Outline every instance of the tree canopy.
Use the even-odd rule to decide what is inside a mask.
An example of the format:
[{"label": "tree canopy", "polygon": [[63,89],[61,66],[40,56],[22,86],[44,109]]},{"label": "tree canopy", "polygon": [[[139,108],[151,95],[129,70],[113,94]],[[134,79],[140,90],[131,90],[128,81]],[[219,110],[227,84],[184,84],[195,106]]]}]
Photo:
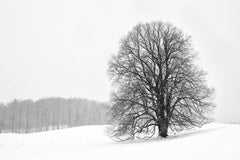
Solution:
[{"label": "tree canopy", "polygon": [[197,55],[192,47],[190,36],[185,35],[182,31],[171,24],[158,21],[149,23],[141,24],[136,25],[127,35],[121,39],[119,51],[117,55],[113,55],[109,62],[109,67],[108,72],[116,90],[111,94],[111,104],[110,111],[112,119],[112,125],[110,129],[111,135],[119,140],[126,140],[134,138],[139,138],[150,137],[158,133],[158,136],[167,137],[169,130],[174,131],[179,131],[191,128],[195,126],[199,127],[210,121],[209,114],[215,105],[212,102],[212,96],[214,89],[208,87],[205,78],[206,73],[199,67],[195,63]]}]

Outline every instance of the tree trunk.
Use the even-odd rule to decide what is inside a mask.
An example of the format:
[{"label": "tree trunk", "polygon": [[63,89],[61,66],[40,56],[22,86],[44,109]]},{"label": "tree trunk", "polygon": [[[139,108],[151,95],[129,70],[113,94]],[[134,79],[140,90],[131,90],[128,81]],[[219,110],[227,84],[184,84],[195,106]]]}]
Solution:
[{"label": "tree trunk", "polygon": [[160,137],[166,138],[168,135],[168,121],[167,120],[163,120],[163,121],[159,123],[158,128],[158,132],[159,130],[158,135]]}]

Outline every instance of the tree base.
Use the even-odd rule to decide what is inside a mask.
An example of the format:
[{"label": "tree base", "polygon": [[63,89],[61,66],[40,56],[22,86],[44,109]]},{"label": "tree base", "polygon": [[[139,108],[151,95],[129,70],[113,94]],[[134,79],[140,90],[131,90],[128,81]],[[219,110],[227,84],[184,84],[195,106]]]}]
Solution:
[{"label": "tree base", "polygon": [[159,136],[163,138],[165,138],[169,135],[166,133],[160,133]]},{"label": "tree base", "polygon": [[168,124],[165,123],[167,122],[163,123],[158,126],[159,132],[158,134],[160,138],[161,137],[166,138],[168,135]]}]

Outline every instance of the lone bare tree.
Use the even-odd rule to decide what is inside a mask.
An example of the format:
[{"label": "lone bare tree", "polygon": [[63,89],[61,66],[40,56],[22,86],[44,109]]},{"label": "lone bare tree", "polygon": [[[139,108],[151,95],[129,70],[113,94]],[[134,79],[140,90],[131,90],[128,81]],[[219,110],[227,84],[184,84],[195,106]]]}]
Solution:
[{"label": "lone bare tree", "polygon": [[208,87],[205,80],[205,72],[196,65],[194,63],[196,55],[191,45],[190,37],[183,34],[181,30],[168,23],[158,22],[142,24],[136,25],[128,35],[121,40],[118,54],[112,57],[109,63],[109,67],[108,72],[116,88],[115,92],[111,94],[111,104],[110,111],[112,118],[112,125],[110,129],[112,136],[120,140],[126,140],[136,138],[152,137],[156,133],[162,137],[168,137],[168,130],[175,131],[179,131],[197,126],[200,127],[209,121],[209,114],[214,105],[211,101],[211,96],[214,90]]}]

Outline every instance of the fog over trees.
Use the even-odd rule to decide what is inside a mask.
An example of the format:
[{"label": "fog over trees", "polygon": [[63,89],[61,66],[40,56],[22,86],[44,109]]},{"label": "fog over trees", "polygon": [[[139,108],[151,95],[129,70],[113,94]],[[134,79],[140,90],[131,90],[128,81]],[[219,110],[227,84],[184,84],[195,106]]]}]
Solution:
[{"label": "fog over trees", "polygon": [[67,128],[76,126],[87,125],[92,125],[107,124],[108,121],[106,116],[107,104],[98,102],[91,100],[76,98],[71,98],[67,99],[58,97],[53,97],[51,98],[45,98],[34,101],[30,99],[28,100],[14,100],[6,104],[0,103],[0,133],[4,132],[25,133],[44,131],[63,128]]}]

